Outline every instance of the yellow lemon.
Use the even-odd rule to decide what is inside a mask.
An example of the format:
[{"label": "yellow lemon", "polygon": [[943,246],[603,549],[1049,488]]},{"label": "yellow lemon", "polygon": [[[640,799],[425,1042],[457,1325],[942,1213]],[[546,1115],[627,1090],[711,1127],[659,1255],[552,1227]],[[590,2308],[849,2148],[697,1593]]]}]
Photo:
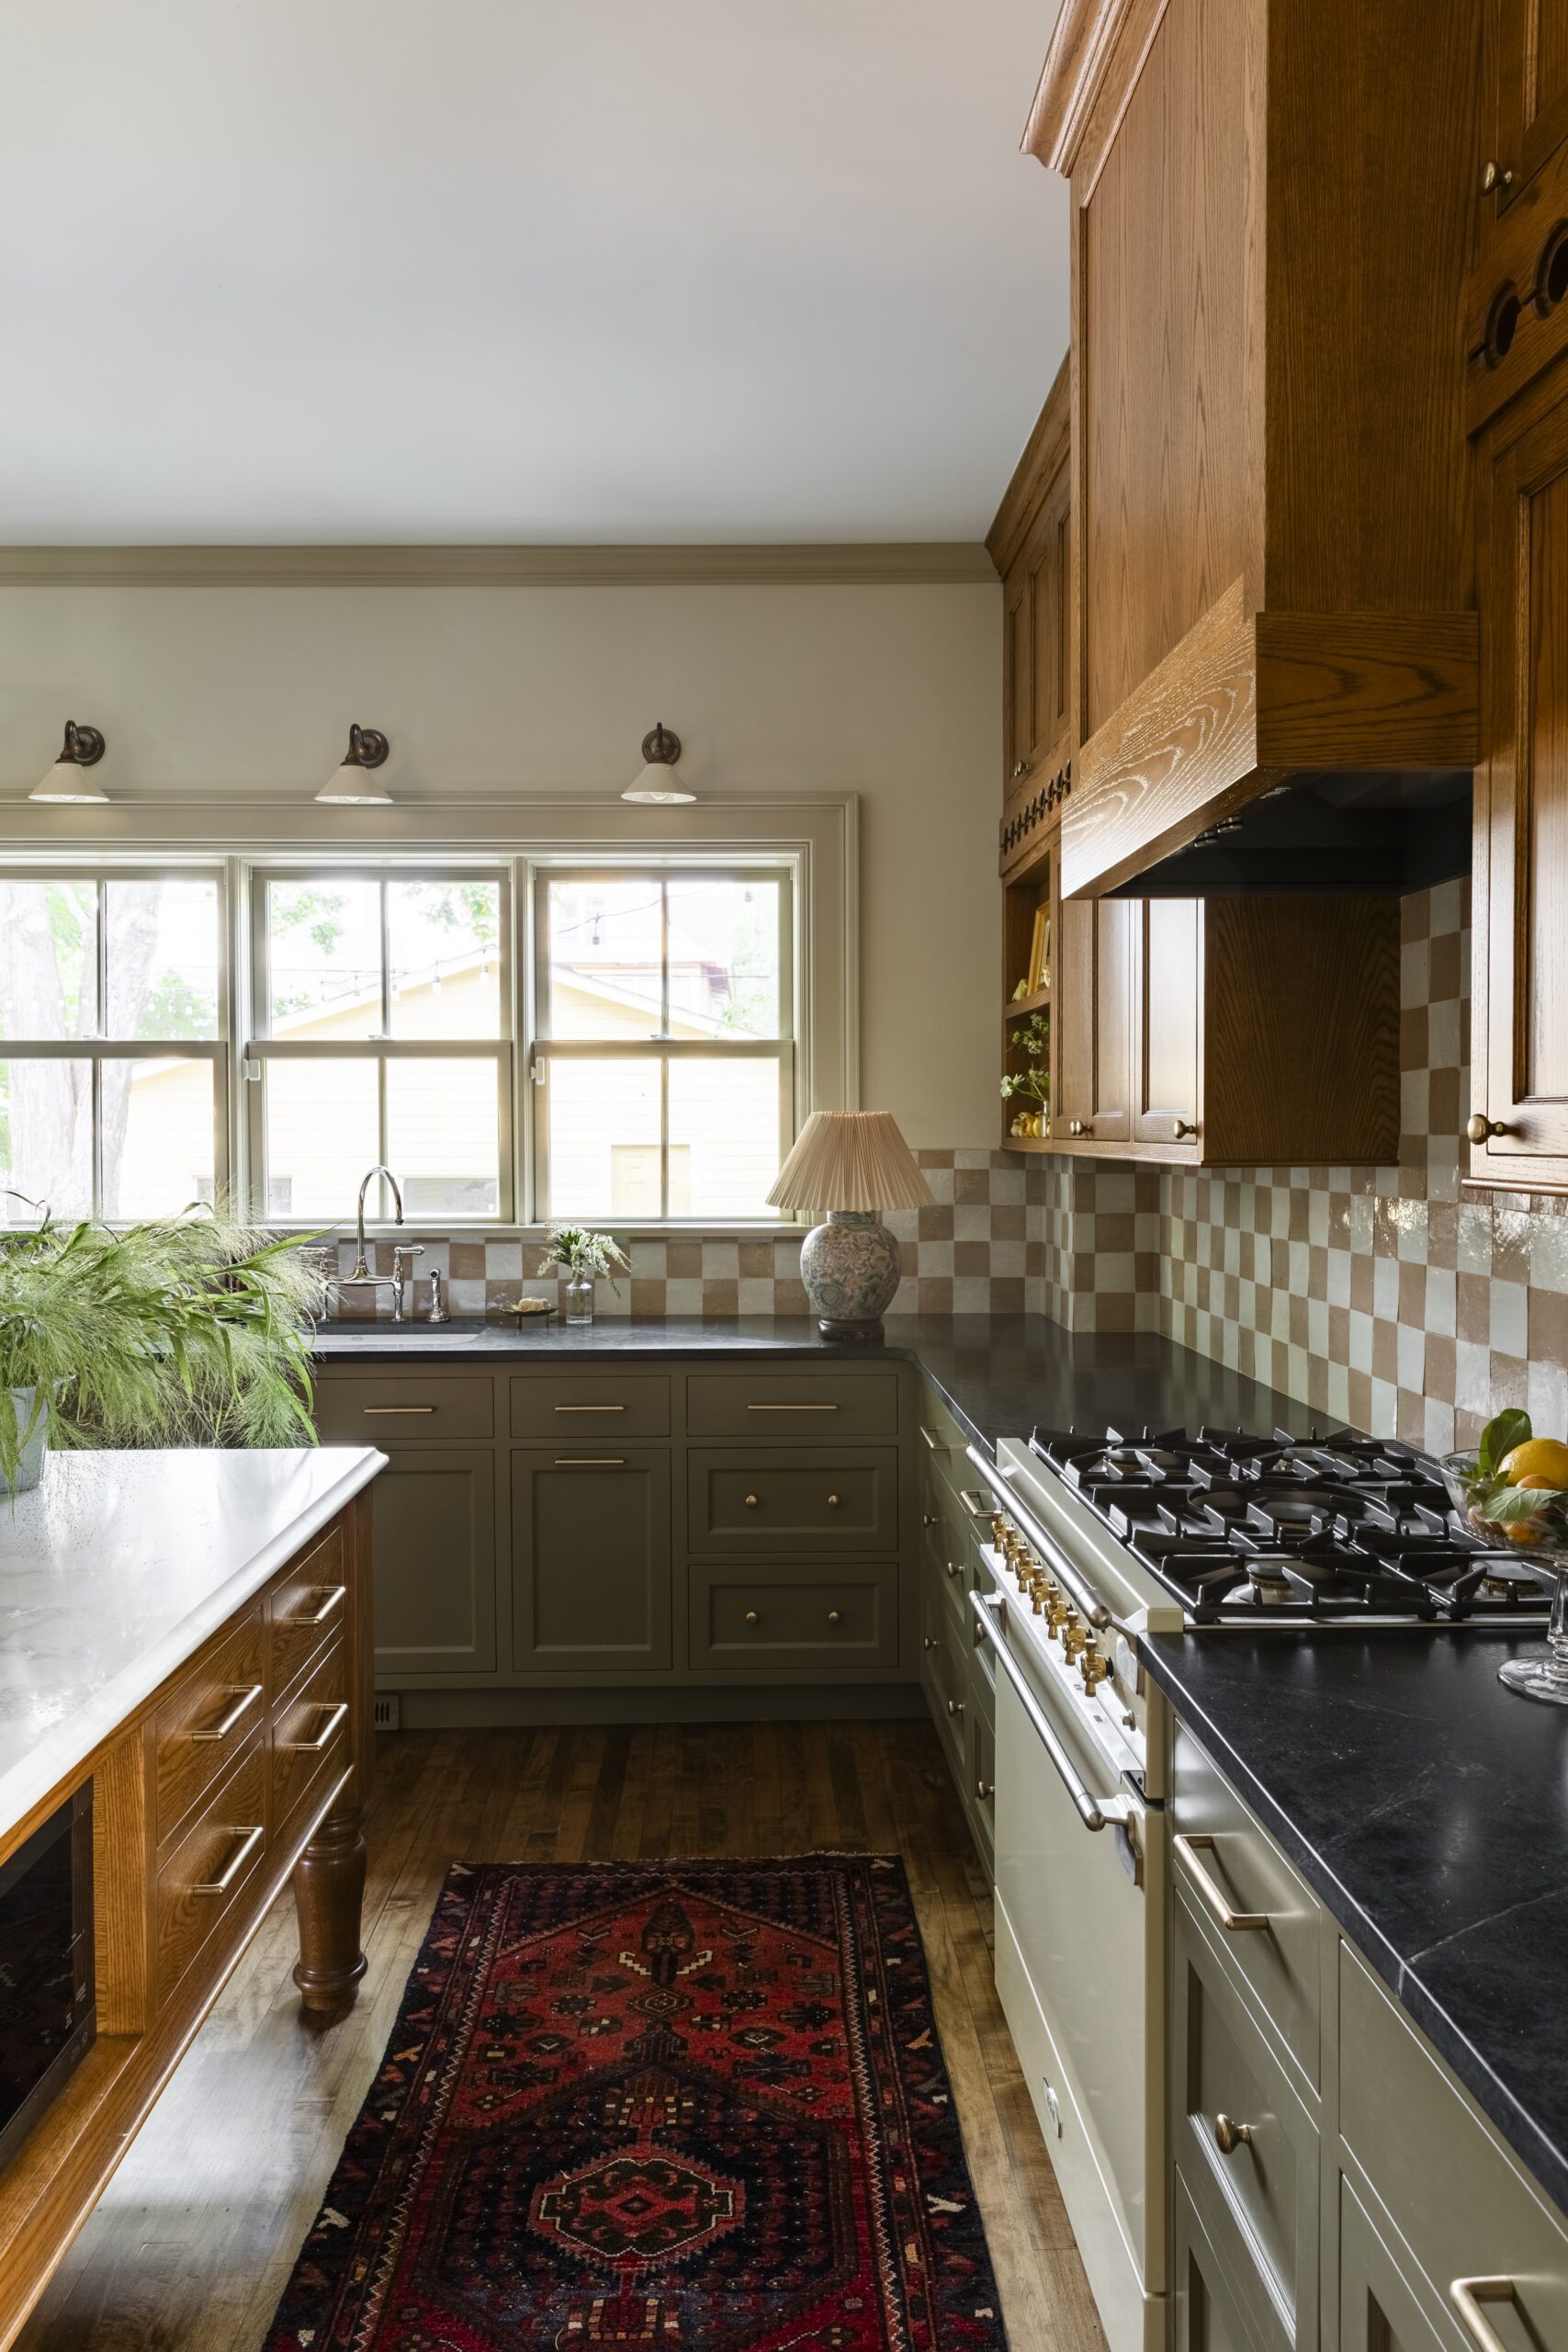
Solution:
[{"label": "yellow lemon", "polygon": [[1501,1466],[1502,1476],[1513,1485],[1539,1484],[1556,1489],[1568,1488],[1568,1444],[1560,1440],[1531,1438],[1515,1447],[1505,1459]]}]

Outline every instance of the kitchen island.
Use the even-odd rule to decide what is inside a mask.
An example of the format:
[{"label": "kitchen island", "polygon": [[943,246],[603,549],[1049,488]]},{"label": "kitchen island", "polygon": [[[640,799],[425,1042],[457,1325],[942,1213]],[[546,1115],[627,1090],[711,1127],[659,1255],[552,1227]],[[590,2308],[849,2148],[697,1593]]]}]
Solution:
[{"label": "kitchen island", "polygon": [[366,1855],[359,1824],[372,1768],[367,1488],[383,1464],[374,1448],[100,1453],[52,1455],[39,1487],[0,1506],[0,1867],[64,1810],[85,1823],[82,1792],[91,1788],[91,1830],[73,1909],[80,1973],[96,2012],[96,2036],[0,2177],[0,2345],[10,2344],[276,1894],[294,1875],[301,1952],[295,1976],[306,2007],[330,2014],[352,2001],[364,1967],[358,1928]]}]

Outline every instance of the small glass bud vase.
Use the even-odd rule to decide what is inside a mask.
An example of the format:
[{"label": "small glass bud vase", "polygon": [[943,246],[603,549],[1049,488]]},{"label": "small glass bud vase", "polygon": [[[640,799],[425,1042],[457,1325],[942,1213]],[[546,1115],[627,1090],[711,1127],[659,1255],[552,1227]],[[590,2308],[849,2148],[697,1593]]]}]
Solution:
[{"label": "small glass bud vase", "polygon": [[570,1326],[592,1325],[594,1320],[595,1298],[595,1277],[584,1269],[569,1272],[565,1287],[565,1323]]}]

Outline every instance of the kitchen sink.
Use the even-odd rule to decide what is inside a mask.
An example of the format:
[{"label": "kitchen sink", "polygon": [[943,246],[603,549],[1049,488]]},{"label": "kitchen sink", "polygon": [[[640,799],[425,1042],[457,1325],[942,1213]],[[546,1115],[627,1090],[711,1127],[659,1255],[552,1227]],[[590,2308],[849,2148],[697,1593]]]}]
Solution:
[{"label": "kitchen sink", "polygon": [[423,1322],[351,1324],[329,1321],[320,1326],[315,1338],[333,1354],[404,1348],[422,1351],[458,1350],[470,1347],[491,1336],[491,1326],[432,1325]]}]

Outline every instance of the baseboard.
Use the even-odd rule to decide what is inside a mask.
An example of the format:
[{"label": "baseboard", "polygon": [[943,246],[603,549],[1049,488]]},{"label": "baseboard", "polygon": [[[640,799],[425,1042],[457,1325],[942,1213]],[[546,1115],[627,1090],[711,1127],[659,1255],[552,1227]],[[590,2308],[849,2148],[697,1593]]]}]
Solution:
[{"label": "baseboard", "polygon": [[529,1725],[618,1724],[919,1719],[927,1714],[926,1701],[918,1683],[828,1687],[803,1686],[722,1687],[682,1690],[512,1689],[490,1690],[405,1690],[400,1693],[401,1730],[501,1728]]}]

